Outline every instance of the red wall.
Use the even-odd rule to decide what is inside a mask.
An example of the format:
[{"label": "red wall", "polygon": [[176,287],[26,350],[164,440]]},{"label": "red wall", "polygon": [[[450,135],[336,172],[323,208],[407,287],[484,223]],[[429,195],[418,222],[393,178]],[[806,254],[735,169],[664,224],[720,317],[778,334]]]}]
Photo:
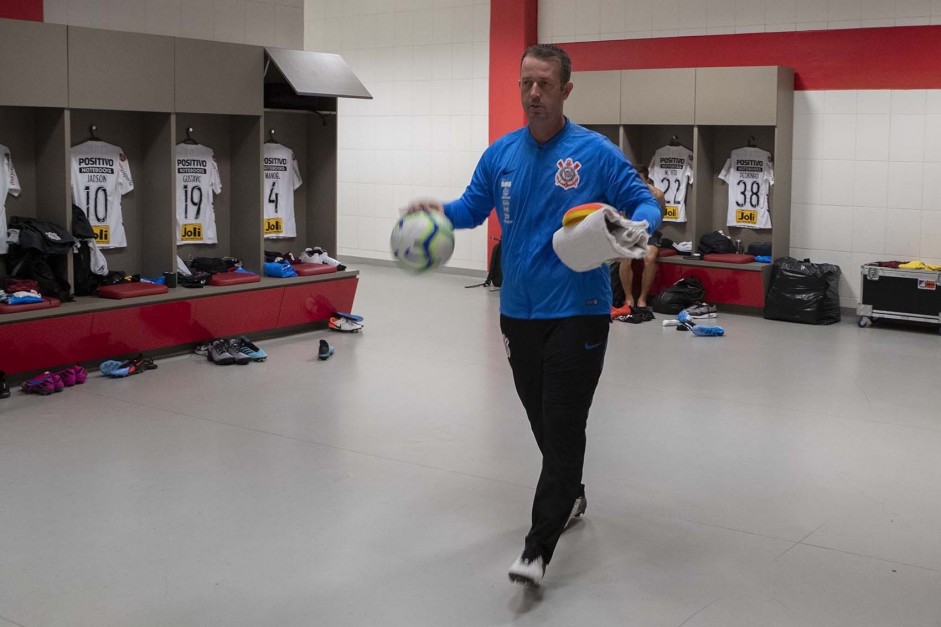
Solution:
[{"label": "red wall", "polygon": [[[537,42],[537,14],[538,0],[491,0],[489,62],[489,138],[491,143],[503,135],[524,125],[526,120],[522,109],[518,87],[520,58],[524,50]],[[488,242],[487,257],[488,261],[496,240],[500,235],[500,226],[495,214],[491,213],[488,223]]]},{"label": "red wall", "polygon": [[941,26],[903,27],[769,33],[565,43],[560,44],[573,58],[573,69],[578,71],[665,68],[780,65],[795,69],[795,90],[881,89],[941,89]]},{"label": "red wall", "polygon": [[38,21],[43,21],[43,0],[0,0],[0,18],[27,20]]}]

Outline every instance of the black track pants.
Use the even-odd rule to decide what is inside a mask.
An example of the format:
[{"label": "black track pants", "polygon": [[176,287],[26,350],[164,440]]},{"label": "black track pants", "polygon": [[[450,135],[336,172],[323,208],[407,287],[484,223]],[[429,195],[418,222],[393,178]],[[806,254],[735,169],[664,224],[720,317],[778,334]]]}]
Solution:
[{"label": "black track pants", "polygon": [[547,564],[550,560],[575,500],[580,493],[586,442],[585,428],[594,392],[602,370],[610,323],[609,316],[581,316],[550,320],[523,320],[501,316],[501,326],[517,391],[526,411],[535,438],[543,457],[542,468],[535,494],[532,512],[532,526],[526,538],[526,548],[540,552]]}]

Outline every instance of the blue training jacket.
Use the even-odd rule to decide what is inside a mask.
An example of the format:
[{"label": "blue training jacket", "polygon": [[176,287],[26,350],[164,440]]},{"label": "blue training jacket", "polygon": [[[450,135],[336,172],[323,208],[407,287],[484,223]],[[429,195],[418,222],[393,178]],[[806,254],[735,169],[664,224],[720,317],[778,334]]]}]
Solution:
[{"label": "blue training jacket", "polygon": [[505,316],[522,319],[550,319],[581,315],[609,315],[612,299],[608,266],[586,272],[576,273],[563,264],[552,248],[552,234],[561,227],[563,214],[572,207],[589,202],[601,202],[611,205],[632,220],[647,220],[649,233],[659,227],[662,220],[659,204],[619,148],[604,136],[566,120],[564,128],[543,146],[534,140],[527,127],[509,133],[492,144],[481,157],[468,187],[460,198],[444,206],[445,213],[456,228],[471,228],[481,224],[495,207],[502,226],[502,259],[503,281],[500,310]]}]

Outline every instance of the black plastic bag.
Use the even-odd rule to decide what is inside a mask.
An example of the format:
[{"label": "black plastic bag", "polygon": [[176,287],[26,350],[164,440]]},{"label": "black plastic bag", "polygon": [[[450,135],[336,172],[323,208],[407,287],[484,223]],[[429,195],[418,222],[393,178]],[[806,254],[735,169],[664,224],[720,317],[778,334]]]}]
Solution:
[{"label": "black plastic bag", "polygon": [[774,261],[763,311],[763,318],[810,324],[826,325],[840,322],[841,318],[839,295],[840,267],[834,264],[815,264],[806,259],[802,261],[789,257],[783,257]]}]

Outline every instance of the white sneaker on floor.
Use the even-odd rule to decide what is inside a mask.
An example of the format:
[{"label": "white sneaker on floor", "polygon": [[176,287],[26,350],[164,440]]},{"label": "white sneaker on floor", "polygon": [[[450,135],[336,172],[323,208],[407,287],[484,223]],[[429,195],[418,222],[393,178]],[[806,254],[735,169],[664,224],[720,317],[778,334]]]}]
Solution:
[{"label": "white sneaker on floor", "polygon": [[684,310],[688,313],[689,317],[693,319],[712,319],[717,318],[718,314],[717,306],[704,303],[699,303],[699,304],[688,307]]},{"label": "white sneaker on floor", "polygon": [[527,559],[524,552],[513,564],[509,570],[508,575],[511,582],[535,586],[539,584],[544,577],[545,569],[545,564],[542,556],[540,555],[532,559]]},{"label": "white sneaker on floor", "polygon": [[328,327],[330,330],[348,333],[360,332],[364,325],[344,317],[338,316],[334,316],[329,319]]}]

